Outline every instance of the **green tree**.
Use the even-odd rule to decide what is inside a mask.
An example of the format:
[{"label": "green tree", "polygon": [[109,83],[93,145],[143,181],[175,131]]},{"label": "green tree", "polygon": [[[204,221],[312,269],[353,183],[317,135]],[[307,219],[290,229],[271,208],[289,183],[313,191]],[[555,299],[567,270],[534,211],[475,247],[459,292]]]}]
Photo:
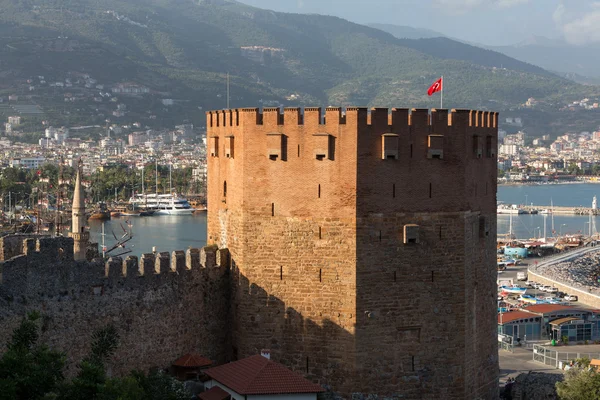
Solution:
[{"label": "green tree", "polygon": [[19,327],[15,329],[11,338],[7,345],[7,350],[0,359],[0,400],[175,400],[184,400],[189,398],[181,383],[160,370],[154,371],[147,375],[137,370],[122,378],[106,378],[105,364],[116,351],[119,344],[119,335],[114,326],[110,325],[93,332],[91,350],[87,357],[81,361],[77,375],[69,382],[64,382],[65,355],[38,344],[41,317],[39,313],[30,313],[21,323]]},{"label": "green tree", "polygon": [[7,345],[7,350],[0,360],[0,400],[28,400],[43,399],[46,394],[55,391],[64,378],[63,373],[65,362],[65,357],[63,353],[51,350],[44,345],[38,345],[40,322],[40,313],[30,313],[14,331],[10,340]]},{"label": "green tree", "polygon": [[147,376],[140,372],[132,372],[132,376],[135,377],[146,394],[145,400],[184,400],[189,399],[189,396],[184,389],[183,384],[160,370],[155,370],[148,374]]},{"label": "green tree", "polygon": [[65,385],[58,399],[71,400],[87,400],[96,398],[102,387],[106,382],[105,362],[113,355],[117,348],[119,343],[119,336],[114,326],[110,325],[106,327],[94,332],[92,340],[91,352],[79,365],[79,371],[77,375],[69,384]]},{"label": "green tree", "polygon": [[561,400],[581,400],[600,399],[600,374],[593,370],[586,369],[572,368],[565,375],[564,381],[556,383],[557,394]]}]

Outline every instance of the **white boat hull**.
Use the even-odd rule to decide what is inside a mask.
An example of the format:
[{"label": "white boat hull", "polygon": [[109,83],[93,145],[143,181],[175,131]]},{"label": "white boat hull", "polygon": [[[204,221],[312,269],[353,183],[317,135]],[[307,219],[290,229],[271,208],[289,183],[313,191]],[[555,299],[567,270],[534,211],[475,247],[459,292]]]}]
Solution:
[{"label": "white boat hull", "polygon": [[155,211],[154,215],[192,215],[194,211],[194,209],[161,209]]}]

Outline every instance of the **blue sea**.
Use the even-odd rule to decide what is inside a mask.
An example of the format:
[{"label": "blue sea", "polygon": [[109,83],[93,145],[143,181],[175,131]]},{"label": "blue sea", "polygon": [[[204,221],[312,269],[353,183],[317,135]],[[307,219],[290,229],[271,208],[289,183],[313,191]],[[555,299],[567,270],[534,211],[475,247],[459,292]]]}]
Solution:
[{"label": "blue sea", "polygon": [[[498,186],[497,200],[509,204],[544,206],[549,207],[551,203],[555,206],[591,207],[594,195],[600,200],[600,184],[580,183],[582,184],[558,184],[538,185]],[[524,239],[546,237],[571,233],[589,233],[590,225],[588,216],[564,215],[546,216],[539,214],[523,214],[521,215],[513,215],[513,233],[519,238]],[[505,234],[509,232],[510,215],[498,215],[497,234]],[[592,225],[600,229],[600,216],[593,217]],[[546,223],[546,233],[544,236],[544,219]]]}]

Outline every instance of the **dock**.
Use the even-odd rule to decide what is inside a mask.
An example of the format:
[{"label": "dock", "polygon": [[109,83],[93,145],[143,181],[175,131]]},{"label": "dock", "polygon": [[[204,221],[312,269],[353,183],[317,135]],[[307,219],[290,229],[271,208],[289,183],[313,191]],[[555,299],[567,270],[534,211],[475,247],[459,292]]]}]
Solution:
[{"label": "dock", "polygon": [[522,207],[525,213],[532,214],[540,214],[544,210],[548,210],[548,215],[554,214],[559,215],[600,215],[600,209],[596,209],[589,207],[582,207],[560,206],[538,205],[531,205]]}]

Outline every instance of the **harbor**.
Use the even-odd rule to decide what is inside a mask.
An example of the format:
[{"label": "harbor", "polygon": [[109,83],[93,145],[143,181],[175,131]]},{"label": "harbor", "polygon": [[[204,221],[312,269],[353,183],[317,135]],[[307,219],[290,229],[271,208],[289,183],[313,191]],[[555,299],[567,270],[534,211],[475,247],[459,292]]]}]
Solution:
[{"label": "harbor", "polygon": [[148,217],[116,217],[106,221],[88,220],[91,241],[103,244],[102,228],[104,224],[104,240],[107,246],[113,245],[126,231],[131,232],[131,240],[127,242],[126,249],[131,249],[131,254],[139,257],[145,253],[184,250],[190,247],[200,248],[206,245],[207,214],[203,211],[184,216],[167,215]]}]

